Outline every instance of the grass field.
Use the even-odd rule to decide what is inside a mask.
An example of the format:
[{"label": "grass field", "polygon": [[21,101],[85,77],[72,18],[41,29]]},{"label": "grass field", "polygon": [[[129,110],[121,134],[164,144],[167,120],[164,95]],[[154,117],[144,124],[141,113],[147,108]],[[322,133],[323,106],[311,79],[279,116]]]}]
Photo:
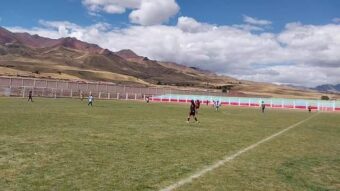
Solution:
[{"label": "grass field", "polygon": [[[85,101],[66,99],[36,99],[34,103],[27,103],[25,99],[7,98],[0,98],[0,190],[159,190],[193,174],[203,168],[213,164],[225,156],[230,155],[313,115],[303,111],[269,110],[263,115],[256,109],[229,107],[216,112],[210,107],[202,106],[199,116],[201,124],[185,123],[188,111],[188,105],[168,104],[116,101],[96,101],[93,107],[88,107]],[[340,113],[320,113],[302,124],[244,153],[233,160],[191,182],[178,188],[178,190],[321,190],[340,190]]]}]

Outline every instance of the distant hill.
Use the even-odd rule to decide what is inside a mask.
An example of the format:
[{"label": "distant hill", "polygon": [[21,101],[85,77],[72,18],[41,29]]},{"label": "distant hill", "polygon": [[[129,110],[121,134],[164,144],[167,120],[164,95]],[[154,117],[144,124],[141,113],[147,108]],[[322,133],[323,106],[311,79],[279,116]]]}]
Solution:
[{"label": "distant hill", "polygon": [[73,80],[82,81],[102,81],[113,82],[119,84],[130,84],[136,86],[172,86],[176,88],[198,88],[229,89],[231,96],[284,97],[305,97],[320,98],[320,93],[308,90],[302,90],[295,88],[267,83],[260,83],[235,79],[230,77],[217,75],[212,72],[193,67],[189,67],[175,63],[152,60],[146,57],[138,55],[131,50],[123,50],[116,52],[101,48],[97,45],[81,41],[75,38],[68,38],[52,39],[26,33],[13,33],[0,26],[0,75],[5,76],[14,76],[44,78]]},{"label": "distant hill", "polygon": [[2,75],[11,75],[18,74],[22,76],[59,78],[107,81],[119,83],[141,85],[154,85],[152,84],[202,87],[209,82],[212,87],[221,85],[238,80],[226,77],[219,77],[216,75],[207,75],[202,71],[188,68],[184,66],[180,69],[175,67],[170,63],[154,61],[136,54],[131,50],[124,50],[117,52],[113,52],[102,48],[97,45],[84,42],[71,37],[56,39],[52,39],[26,33],[13,33],[3,28],[0,28],[0,67],[2,67]]},{"label": "distant hill", "polygon": [[331,84],[324,84],[326,85],[321,85],[314,88],[312,88],[318,91],[325,92],[336,92],[340,93],[340,84],[333,85]]}]

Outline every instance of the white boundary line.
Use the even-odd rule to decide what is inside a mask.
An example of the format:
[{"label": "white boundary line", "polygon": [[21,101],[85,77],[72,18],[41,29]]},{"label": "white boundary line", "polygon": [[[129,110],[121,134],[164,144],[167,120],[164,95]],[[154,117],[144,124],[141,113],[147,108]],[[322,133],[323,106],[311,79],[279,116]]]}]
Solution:
[{"label": "white boundary line", "polygon": [[232,155],[225,156],[222,160],[220,160],[215,163],[200,170],[194,174],[175,183],[167,187],[160,190],[161,191],[171,191],[193,181],[193,180],[198,178],[215,169],[218,168],[228,162],[231,161],[240,155],[252,149],[253,149],[259,145],[268,141],[280,135],[293,128],[298,126],[303,123],[309,120],[319,114],[320,113],[317,113],[305,119],[286,128],[262,140],[245,148],[240,150],[234,154]]}]

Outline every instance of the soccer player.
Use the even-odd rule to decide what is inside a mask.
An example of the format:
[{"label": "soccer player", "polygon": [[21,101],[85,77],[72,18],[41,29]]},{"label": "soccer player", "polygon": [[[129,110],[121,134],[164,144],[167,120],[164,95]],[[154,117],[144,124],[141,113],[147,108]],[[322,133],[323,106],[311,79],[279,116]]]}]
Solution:
[{"label": "soccer player", "polygon": [[88,107],[89,105],[93,106],[93,103],[94,99],[91,93],[90,96],[88,98]]},{"label": "soccer player", "polygon": [[197,100],[195,102],[196,111],[196,115],[198,115],[198,111],[200,107],[200,102],[201,101]]},{"label": "soccer player", "polygon": [[32,95],[32,91],[29,91],[28,99],[28,103],[29,101],[33,102]]},{"label": "soccer player", "polygon": [[150,99],[147,95],[146,99],[146,103],[149,103]]},{"label": "soccer player", "polygon": [[219,101],[215,101],[214,104],[216,112],[217,110],[218,112],[221,105]]},{"label": "soccer player", "polygon": [[310,105],[309,104],[308,109],[308,110],[310,114],[312,110],[312,106]]},{"label": "soccer player", "polygon": [[261,108],[263,114],[265,110],[265,104],[263,100],[261,103]]},{"label": "soccer player", "polygon": [[190,111],[189,110],[189,115],[187,119],[187,123],[189,123],[191,117],[193,117],[198,124],[199,122],[196,116],[196,108],[195,101],[193,100],[191,100]]}]

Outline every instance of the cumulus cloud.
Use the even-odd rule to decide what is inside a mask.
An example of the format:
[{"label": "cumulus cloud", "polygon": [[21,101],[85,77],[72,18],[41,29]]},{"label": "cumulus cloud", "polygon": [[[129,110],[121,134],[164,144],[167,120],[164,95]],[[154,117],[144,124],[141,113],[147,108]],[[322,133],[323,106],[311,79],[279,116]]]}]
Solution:
[{"label": "cumulus cloud", "polygon": [[313,86],[328,83],[340,83],[340,24],[312,25],[306,25],[299,23],[289,23],[280,33],[272,33],[264,31],[253,33],[249,30],[231,25],[219,26],[200,22],[188,17],[180,17],[176,26],[157,25],[151,26],[132,26],[116,29],[105,23],[98,23],[94,25],[84,27],[69,22],[41,21],[41,27],[29,29],[14,27],[6,27],[15,31],[24,31],[54,38],[66,36],[76,37],[81,40],[98,44],[113,51],[124,49],[131,49],[141,55],[154,59],[165,61],[171,61],[190,66],[194,66],[242,79],[278,83],[287,83],[298,85]]},{"label": "cumulus cloud", "polygon": [[179,7],[175,1],[176,0],[142,0],[140,8],[131,12],[129,16],[131,22],[136,24],[147,25],[153,25],[160,24],[166,21],[171,17],[175,15],[176,15],[179,10]]},{"label": "cumulus cloud", "polygon": [[98,12],[103,12],[111,14],[120,14],[126,12],[127,8],[132,10],[129,16],[130,22],[135,24],[146,25],[156,25],[161,24],[167,21],[172,17],[178,13],[179,7],[175,0],[83,0],[82,2],[84,6],[86,6],[89,11],[90,15],[97,15]]},{"label": "cumulus cloud", "polygon": [[244,22],[249,24],[252,25],[258,25],[263,26],[272,24],[272,22],[267,20],[263,20],[255,18],[245,15],[243,15],[243,20]]}]

